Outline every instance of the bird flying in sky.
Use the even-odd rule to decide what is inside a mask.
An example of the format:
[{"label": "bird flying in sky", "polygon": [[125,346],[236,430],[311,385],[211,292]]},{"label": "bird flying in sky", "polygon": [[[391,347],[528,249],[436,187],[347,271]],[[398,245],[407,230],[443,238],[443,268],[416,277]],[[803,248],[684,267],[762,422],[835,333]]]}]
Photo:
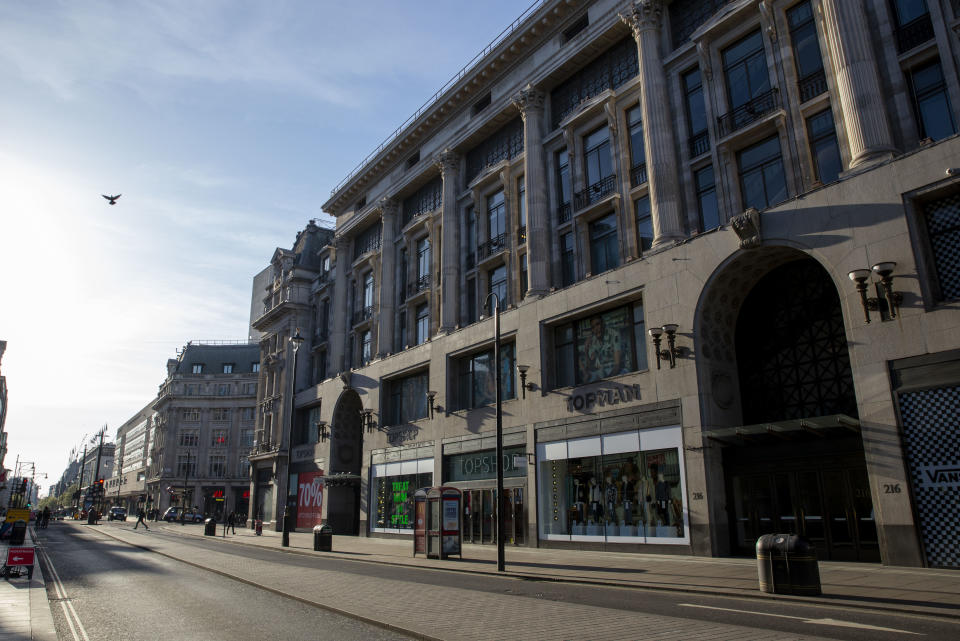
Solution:
[{"label": "bird flying in sky", "polygon": [[122,194],[118,194],[114,196],[102,195],[104,198],[108,200],[110,205],[115,205],[118,198],[119,199],[120,198]]}]

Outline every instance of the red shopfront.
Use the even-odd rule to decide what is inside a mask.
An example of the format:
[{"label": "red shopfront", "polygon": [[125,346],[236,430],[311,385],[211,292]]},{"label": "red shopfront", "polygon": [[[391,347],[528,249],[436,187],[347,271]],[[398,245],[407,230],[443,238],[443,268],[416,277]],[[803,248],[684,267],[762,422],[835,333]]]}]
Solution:
[{"label": "red shopfront", "polygon": [[324,471],[303,472],[298,474],[298,492],[296,522],[296,529],[311,529],[322,522],[322,514],[324,479]]}]

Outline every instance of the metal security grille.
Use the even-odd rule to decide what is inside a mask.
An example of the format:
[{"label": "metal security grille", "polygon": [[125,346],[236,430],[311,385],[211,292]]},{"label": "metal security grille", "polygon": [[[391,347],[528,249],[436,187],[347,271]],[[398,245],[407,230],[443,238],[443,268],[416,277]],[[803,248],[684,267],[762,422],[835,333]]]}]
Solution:
[{"label": "metal security grille", "polygon": [[928,234],[933,253],[942,299],[949,300],[960,298],[960,193],[928,203],[924,207]]},{"label": "metal security grille", "polygon": [[857,417],[857,410],[841,307],[836,289],[823,269],[813,260],[798,260],[772,270],[758,282],[746,299],[741,310],[736,332],[737,358],[740,380],[744,424],[749,424],[839,414]]},{"label": "metal security grille", "polygon": [[960,387],[952,386],[898,394],[903,425],[904,441],[913,491],[927,563],[933,567],[960,568],[960,430],[957,425],[960,414]]}]

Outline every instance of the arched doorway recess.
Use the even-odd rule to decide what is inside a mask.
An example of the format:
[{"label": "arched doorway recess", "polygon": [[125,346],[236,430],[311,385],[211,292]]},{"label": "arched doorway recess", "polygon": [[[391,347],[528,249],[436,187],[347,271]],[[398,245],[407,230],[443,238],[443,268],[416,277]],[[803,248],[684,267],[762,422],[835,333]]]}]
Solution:
[{"label": "arched doorway recess", "polygon": [[347,387],[341,395],[334,411],[331,427],[329,463],[326,477],[327,507],[327,522],[338,535],[359,535],[362,458],[362,429],[361,416],[362,402],[357,392]]}]

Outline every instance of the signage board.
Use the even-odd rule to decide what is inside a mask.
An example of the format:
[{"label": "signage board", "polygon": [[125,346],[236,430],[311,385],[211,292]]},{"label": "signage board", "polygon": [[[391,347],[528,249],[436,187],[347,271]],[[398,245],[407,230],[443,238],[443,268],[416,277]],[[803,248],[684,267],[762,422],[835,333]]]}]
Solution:
[{"label": "signage board", "polygon": [[5,521],[7,523],[13,523],[18,520],[22,520],[29,523],[30,517],[30,510],[23,508],[12,508],[8,509]]},{"label": "signage board", "polygon": [[298,481],[297,528],[311,528],[322,523],[322,513],[324,478],[324,471],[318,471],[299,473]]},{"label": "signage board", "polygon": [[6,566],[30,566],[34,565],[35,547],[9,547],[7,555]]}]

